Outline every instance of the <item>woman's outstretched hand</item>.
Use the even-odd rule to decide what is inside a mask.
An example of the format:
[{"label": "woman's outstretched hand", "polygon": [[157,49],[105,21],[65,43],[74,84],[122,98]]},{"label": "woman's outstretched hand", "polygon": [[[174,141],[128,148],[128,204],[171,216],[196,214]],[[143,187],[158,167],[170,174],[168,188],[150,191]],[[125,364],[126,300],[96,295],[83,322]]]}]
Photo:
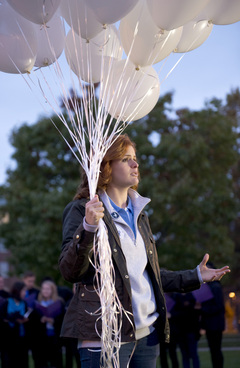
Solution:
[{"label": "woman's outstretched hand", "polygon": [[206,265],[209,259],[209,254],[206,253],[203,258],[203,259],[199,265],[200,270],[203,281],[204,282],[219,281],[225,274],[230,272],[229,266],[225,266],[220,269],[218,269],[208,268]]}]

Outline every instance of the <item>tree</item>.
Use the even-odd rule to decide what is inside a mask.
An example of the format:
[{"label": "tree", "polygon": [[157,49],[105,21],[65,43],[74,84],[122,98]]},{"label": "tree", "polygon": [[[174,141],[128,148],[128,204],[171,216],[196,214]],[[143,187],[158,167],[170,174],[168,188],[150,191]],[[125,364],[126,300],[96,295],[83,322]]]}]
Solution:
[{"label": "tree", "polygon": [[[136,124],[132,124],[129,132],[136,142],[139,149],[141,168],[141,193],[153,199],[149,206],[149,215],[159,254],[160,265],[167,268],[178,269],[192,267],[200,261],[203,254],[209,252],[214,263],[219,266],[228,262],[232,265],[234,244],[230,236],[229,227],[237,215],[237,209],[235,195],[233,188],[234,184],[231,169],[237,160],[235,120],[228,117],[222,111],[220,101],[214,99],[208,103],[202,111],[191,112],[187,109],[176,111],[177,119],[170,119],[166,113],[170,112],[167,107],[171,101],[171,96],[166,96],[165,100],[161,100],[147,118],[142,120]],[[154,131],[155,141],[151,139]]]},{"label": "tree", "polygon": [[[16,168],[8,171],[7,183],[1,191],[7,203],[0,211],[9,213],[10,222],[1,226],[2,236],[5,241],[5,245],[11,252],[11,261],[17,275],[28,269],[35,271],[39,280],[46,276],[52,276],[57,282],[60,278],[57,264],[61,243],[61,223],[63,208],[73,196],[79,183],[79,166],[71,151],[49,119],[45,118],[30,126],[24,124],[18,129],[13,131],[11,138],[11,143],[15,149],[13,156],[17,164]],[[57,124],[63,134],[67,136],[66,128],[53,116],[53,121]]]},{"label": "tree", "polygon": [[[129,125],[126,131],[136,143],[140,165],[141,179],[139,191],[152,199],[147,209],[158,250],[161,267],[176,269],[194,267],[201,259],[204,252],[210,252],[212,261],[219,265],[229,262],[233,256],[234,242],[229,229],[237,217],[237,204],[233,170],[240,155],[236,147],[238,136],[232,105],[215,99],[209,101],[201,111],[192,111],[184,109],[175,112],[172,108],[172,95],[169,93],[162,97],[153,111],[146,117]],[[47,117],[30,126],[25,124],[17,130],[13,131],[11,142],[15,149],[13,157],[17,164],[15,169],[8,171],[8,179],[0,194],[6,199],[6,205],[1,207],[2,213],[9,212],[10,222],[1,226],[2,234],[7,248],[11,250],[13,263],[18,274],[27,269],[33,269],[40,279],[47,275],[51,276],[58,282],[63,282],[58,269],[57,263],[60,251],[61,237],[61,222],[63,209],[73,196],[79,183],[79,165],[67,145]],[[69,142],[66,130],[56,117],[52,118]]]},{"label": "tree", "polygon": [[238,210],[237,214],[234,220],[232,221],[230,229],[231,238],[232,238],[235,245],[234,257],[232,261],[232,265],[233,271],[231,274],[231,278],[232,284],[236,285],[237,288],[240,289],[240,271],[239,267],[240,259],[240,89],[232,90],[230,94],[227,95],[226,100],[226,104],[223,108],[223,112],[232,122],[237,137],[235,145],[235,148],[238,154],[238,158],[234,165],[233,165],[231,169],[231,173],[233,180],[234,185],[233,187],[235,203]]}]

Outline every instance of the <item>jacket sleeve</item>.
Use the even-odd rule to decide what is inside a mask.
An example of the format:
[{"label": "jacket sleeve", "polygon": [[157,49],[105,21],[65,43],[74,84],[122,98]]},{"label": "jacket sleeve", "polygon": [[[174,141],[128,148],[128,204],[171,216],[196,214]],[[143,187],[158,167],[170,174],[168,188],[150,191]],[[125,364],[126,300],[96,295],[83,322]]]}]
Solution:
[{"label": "jacket sleeve", "polygon": [[88,269],[90,263],[88,258],[91,257],[91,252],[93,244],[94,233],[89,232],[84,230],[83,225],[83,219],[85,215],[85,203],[79,200],[75,200],[67,205],[64,211],[63,216],[63,235],[62,250],[59,259],[59,268],[61,273],[65,280],[74,283],[79,282]]},{"label": "jacket sleeve", "polygon": [[161,279],[164,293],[165,292],[189,292],[200,288],[200,282],[198,276],[197,269],[192,270],[178,271],[170,271],[162,269],[161,270]]}]

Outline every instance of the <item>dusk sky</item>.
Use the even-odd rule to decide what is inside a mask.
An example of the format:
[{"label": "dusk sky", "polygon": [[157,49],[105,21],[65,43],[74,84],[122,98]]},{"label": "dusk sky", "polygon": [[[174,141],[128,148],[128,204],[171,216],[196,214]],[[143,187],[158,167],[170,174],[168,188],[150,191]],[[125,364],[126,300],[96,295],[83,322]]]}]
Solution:
[{"label": "dusk sky", "polygon": [[[173,90],[174,94],[173,108],[187,107],[193,110],[201,109],[204,105],[205,100],[211,99],[213,97],[224,99],[231,89],[240,88],[240,22],[231,25],[221,26],[214,26],[212,32],[207,40],[198,48],[184,55],[182,59],[174,70],[161,86],[160,95]],[[10,135],[13,128],[19,127],[24,123],[32,124],[38,121],[40,116],[52,113],[51,109],[47,106],[45,111],[36,96],[35,91],[31,90],[21,75],[0,72],[1,97],[0,102],[1,129],[0,140],[1,153],[0,168],[0,184],[4,184],[6,180],[6,168],[15,166],[11,157],[13,150],[9,142]],[[176,60],[180,58],[182,54],[178,54],[173,56],[172,60]],[[165,74],[160,73],[160,80],[164,79]],[[171,55],[166,64],[171,62]]]}]

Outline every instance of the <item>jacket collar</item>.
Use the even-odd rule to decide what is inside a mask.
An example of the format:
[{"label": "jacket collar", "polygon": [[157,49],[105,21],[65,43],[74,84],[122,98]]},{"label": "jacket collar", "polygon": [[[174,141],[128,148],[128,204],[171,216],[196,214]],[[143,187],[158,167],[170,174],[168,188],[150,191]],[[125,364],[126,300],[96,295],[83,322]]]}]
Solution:
[{"label": "jacket collar", "polygon": [[[147,204],[151,201],[150,199],[146,197],[142,197],[138,192],[130,188],[128,192],[128,194],[131,200],[134,211],[134,217],[137,218],[138,216]],[[100,198],[108,212],[111,214],[114,212],[115,212],[115,210],[111,203],[107,194],[105,191],[100,191],[99,194]]]}]

